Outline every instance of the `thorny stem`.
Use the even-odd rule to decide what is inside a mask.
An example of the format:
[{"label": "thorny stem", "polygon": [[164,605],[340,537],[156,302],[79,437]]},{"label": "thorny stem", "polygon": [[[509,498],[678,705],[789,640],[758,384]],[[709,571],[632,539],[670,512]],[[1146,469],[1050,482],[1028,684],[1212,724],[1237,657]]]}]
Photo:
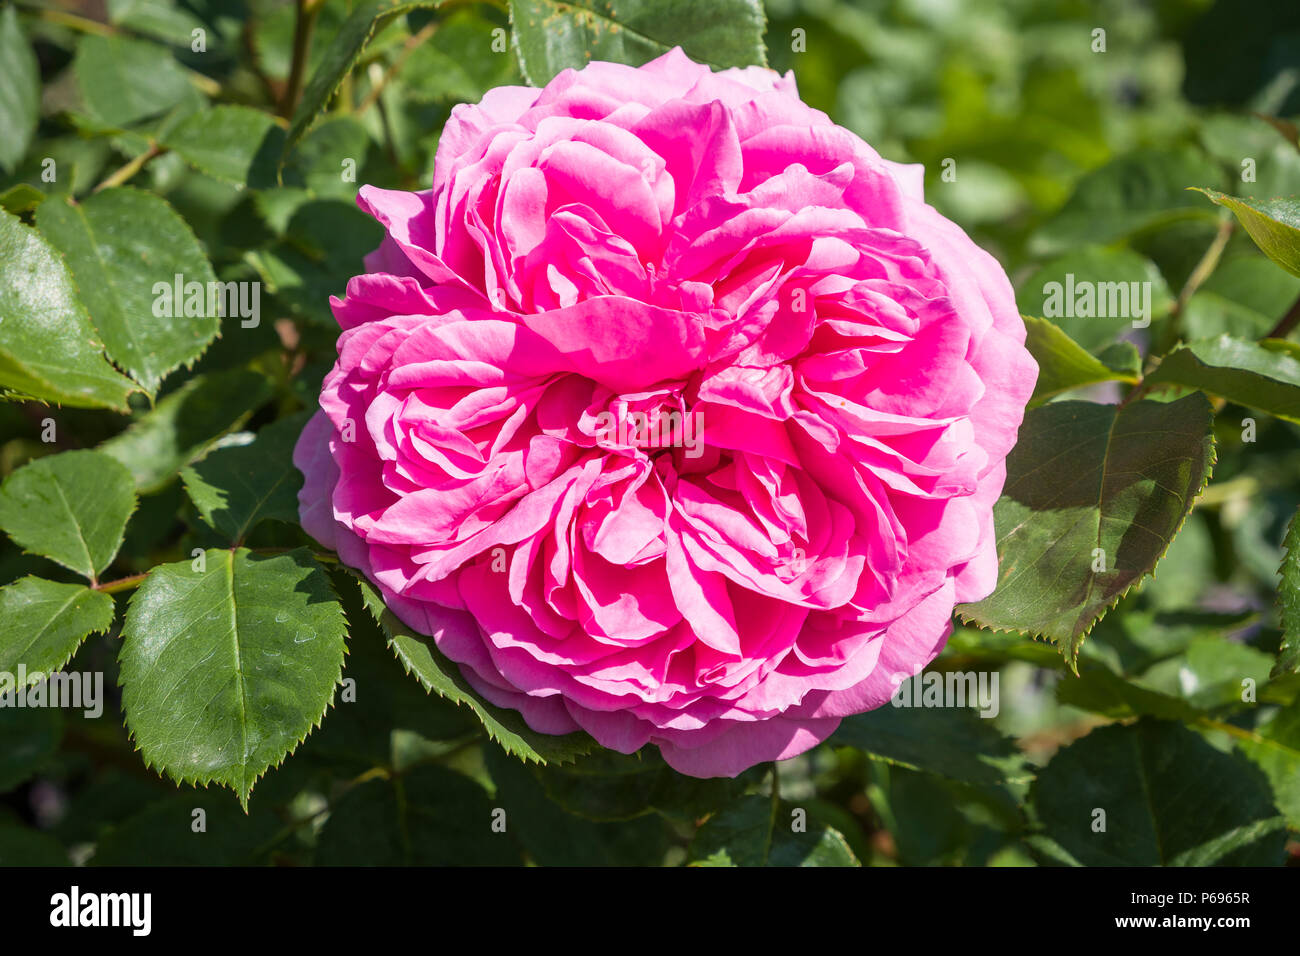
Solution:
[{"label": "thorny stem", "polygon": [[376,102],[389,82],[402,68],[417,48],[430,39],[437,30],[438,21],[434,20],[406,40],[400,53],[379,81],[372,87],[356,110],[357,115],[362,114]]},{"label": "thorny stem", "polygon": [[297,0],[297,6],[291,69],[279,112],[287,119],[291,118],[296,107],[302,87],[306,69],[306,62],[315,20],[323,0]]}]

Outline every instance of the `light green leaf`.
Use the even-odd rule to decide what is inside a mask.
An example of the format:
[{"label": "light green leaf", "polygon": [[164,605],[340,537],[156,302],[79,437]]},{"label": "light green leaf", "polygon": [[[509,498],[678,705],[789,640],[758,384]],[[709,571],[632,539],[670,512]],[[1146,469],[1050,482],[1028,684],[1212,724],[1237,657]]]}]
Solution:
[{"label": "light green leaf", "polygon": [[[1180,724],[1144,719],[1132,725],[1101,727],[1059,751],[1041,772],[1030,793],[1047,834],[1084,865],[1135,866],[1280,865],[1283,855],[1286,823],[1273,806],[1266,777],[1238,754],[1225,754]],[[1104,831],[1095,826],[1098,809],[1106,813]]]},{"label": "light green leaf", "polygon": [[707,4],[683,0],[509,0],[515,47],[525,76],[533,85],[542,86],[565,68],[579,69],[595,59],[640,66],[678,45],[695,60],[717,68],[767,64],[763,38],[765,19],[762,4],[754,0],[716,0]]},{"label": "light green leaf", "polygon": [[186,5],[170,0],[107,0],[107,10],[109,22],[126,27],[176,46],[189,46],[194,29],[206,29],[204,22],[186,9]]},{"label": "light green leaf", "polygon": [[0,14],[0,75],[5,76],[5,83],[0,88],[0,128],[6,132],[0,139],[0,168],[11,172],[25,154],[39,120],[40,104],[40,75],[37,60],[19,22],[16,7],[10,4]]},{"label": "light green leaf", "polygon": [[0,526],[24,549],[47,557],[91,580],[106,568],[119,549],[128,518],[135,509],[136,499],[130,473],[121,464],[98,451],[76,450],[36,459],[11,474],[0,488]]},{"label": "light green leaf", "polygon": [[[996,729],[990,720],[977,716],[975,688],[970,688],[966,707],[925,707],[914,701],[915,706],[894,706],[892,702],[871,711],[851,716],[842,721],[832,738],[835,743],[860,749],[875,759],[973,784],[993,784],[1028,781],[1032,775],[1011,741]],[[947,680],[942,672],[932,671],[921,678]]]},{"label": "light green leaf", "polygon": [[1222,335],[1214,339],[1181,345],[1162,358],[1159,366],[1146,377],[1146,382],[1153,386],[1170,385],[1201,389],[1239,404],[1253,407],[1293,422],[1300,422],[1300,345],[1280,339],[1267,339],[1257,343]]},{"label": "light green leaf", "polygon": [[219,783],[234,790],[245,807],[256,780],[293,750],[323,718],[342,673],[346,621],[325,572],[304,548],[270,557],[223,549],[206,551],[201,571],[188,560],[156,567],[132,597],[123,628],[119,678],[126,721],[146,763],[180,782]]},{"label": "light green leaf", "polygon": [[270,386],[262,375],[241,369],[193,377],[161,400],[155,408],[141,417],[125,431],[102,444],[100,450],[124,464],[131,472],[140,491],[146,493],[162,487],[182,468],[195,460],[224,433],[234,428],[271,396]]},{"label": "light green leaf", "polygon": [[1262,251],[1271,259],[1291,274],[1300,276],[1300,198],[1291,197],[1261,198],[1242,198],[1230,196],[1211,188],[1197,189],[1216,203],[1231,210]]},{"label": "light green leaf", "polygon": [[351,71],[367,44],[396,17],[416,9],[436,7],[442,0],[365,0],[357,4],[339,29],[319,65],[304,88],[300,101],[295,109],[280,159],[282,167],[291,152],[307,131],[318,114],[327,106],[345,75]]},{"label": "light green leaf", "polygon": [[1065,400],[1029,410],[1007,463],[1008,474],[1003,493],[994,510],[999,564],[998,588],[984,601],[958,606],[958,614],[968,622],[999,630],[1014,630],[1046,637],[1060,644],[1072,667],[1089,628],[1129,590],[1154,570],[1209,477],[1214,459],[1211,406],[1200,393],[1169,403],[1142,401],[1120,407]]},{"label": "light green leaf", "polygon": [[30,229],[9,213],[0,211],[0,392],[78,407],[105,407],[126,410],[128,395],[139,387],[110,365],[62,258],[36,230]]},{"label": "light green leaf", "polygon": [[168,48],[155,43],[119,35],[107,36],[88,34],[78,40],[73,68],[83,100],[92,114],[101,121],[117,126],[124,126],[164,112],[191,95],[190,82]]},{"label": "light green leaf", "polygon": [[695,834],[689,850],[689,864],[697,866],[857,867],[861,865],[839,831],[808,818],[802,832],[794,828],[796,808],[784,803],[775,803],[768,797],[751,795],[742,798],[708,819]]},{"label": "light green leaf", "polygon": [[1268,333],[1300,295],[1300,279],[1280,269],[1265,256],[1252,249],[1249,253],[1225,259],[1187,301],[1179,320],[1187,340],[1210,339],[1222,334],[1257,340]]},{"label": "light green leaf", "polygon": [[1072,340],[1062,329],[1048,320],[1025,316],[1027,335],[1025,344],[1039,365],[1039,374],[1030,405],[1038,405],[1061,393],[1075,388],[1107,381],[1119,381],[1135,384],[1139,379],[1141,366],[1139,353],[1131,343],[1118,343],[1102,358],[1094,356]]},{"label": "light green leaf", "polygon": [[275,165],[281,148],[283,133],[271,115],[263,111],[237,105],[218,105],[187,117],[164,135],[162,144],[174,151],[196,168],[209,175],[237,185],[273,185]]},{"label": "light green leaf", "polygon": [[1277,677],[1287,673],[1300,673],[1300,510],[1291,520],[1283,545],[1284,557],[1279,570],[1280,579],[1277,603],[1283,635],[1277,661],[1271,671],[1271,677]]},{"label": "light green leaf", "polygon": [[[214,296],[212,314],[208,314],[207,290],[216,280],[212,267],[190,228],[166,201],[155,195],[128,187],[101,191],[77,204],[56,199],[37,208],[36,223],[52,244],[62,252],[110,357],[152,396],[165,376],[181,365],[194,362],[216,335],[220,326],[220,296]],[[195,281],[204,288],[204,315],[187,316],[184,300],[175,301],[175,276],[181,276],[181,286]],[[158,309],[160,291],[167,296],[168,308]]]},{"label": "light green leaf", "polygon": [[574,733],[561,736],[546,735],[533,731],[516,711],[500,708],[482,699],[463,677],[457,665],[442,654],[431,637],[417,633],[399,620],[384,604],[379,592],[366,580],[358,578],[363,599],[369,611],[380,624],[388,638],[389,645],[409,674],[413,674],[428,691],[468,707],[480,720],[489,736],[515,757],[543,764],[572,762],[577,756],[590,752],[595,743],[584,734]]},{"label": "light green leaf", "polygon": [[20,215],[36,208],[46,198],[46,194],[32,186],[25,183],[20,183],[0,192],[0,208],[16,215]]},{"label": "light green leaf", "polygon": [[114,600],[108,595],[77,584],[53,582],[32,576],[27,576],[0,589],[0,672],[15,673],[21,663],[31,678],[52,674],[66,666],[89,633],[105,633],[111,627],[114,615]]},{"label": "light green leaf", "polygon": [[182,479],[189,494],[205,521],[237,543],[261,520],[272,519],[293,523],[298,521],[298,493],[303,478],[291,461],[293,449],[309,412],[281,419],[264,429],[248,444],[224,446],[213,451],[200,461],[182,471]]}]

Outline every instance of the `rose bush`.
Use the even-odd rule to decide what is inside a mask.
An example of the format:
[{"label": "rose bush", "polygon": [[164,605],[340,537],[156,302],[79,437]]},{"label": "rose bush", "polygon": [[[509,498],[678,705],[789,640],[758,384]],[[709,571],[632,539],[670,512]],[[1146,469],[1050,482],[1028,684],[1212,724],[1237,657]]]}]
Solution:
[{"label": "rose bush", "polygon": [[996,261],[922,199],[920,167],[896,165],[798,98],[793,77],[754,67],[713,72],[676,49],[639,68],[602,62],[561,73],[543,88],[503,87],[453,111],[438,145],[432,188],[421,193],[362,188],[358,202],[388,233],[333,308],[341,329],[337,360],[296,450],[303,527],[371,579],[403,622],[433,639],[485,698],[520,711],[533,730],[558,734],[582,728],[604,746],[627,753],[653,742],[673,768],[695,776],[734,775],[758,762],[794,756],[826,738],[845,716],[879,706],[944,647],[955,604],[984,598],[997,582],[992,510],[1037,372],[1007,277]]}]

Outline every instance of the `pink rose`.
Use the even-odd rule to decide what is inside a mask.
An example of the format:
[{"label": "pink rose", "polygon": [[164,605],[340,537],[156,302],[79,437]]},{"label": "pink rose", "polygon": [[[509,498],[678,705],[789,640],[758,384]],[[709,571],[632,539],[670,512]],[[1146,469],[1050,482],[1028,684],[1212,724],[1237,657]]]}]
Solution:
[{"label": "pink rose", "polygon": [[921,199],[921,168],[896,165],[798,99],[792,76],[755,68],[714,73],[675,50],[640,68],[600,62],[561,73],[543,89],[504,87],[452,112],[438,147],[432,190],[413,194],[363,187],[359,202],[389,233],[333,309],[340,324],[339,357],[297,447],[303,527],[371,579],[403,622],[432,638],[486,699],[518,710],[537,732],[586,731],[604,746],[629,753],[653,742],[674,768],[695,776],[734,775],[758,762],[793,756],[828,738],[843,717],[879,706],[943,648],[955,604],[987,596],[997,577],[992,512],[1036,373],[1006,275],[996,262]]}]

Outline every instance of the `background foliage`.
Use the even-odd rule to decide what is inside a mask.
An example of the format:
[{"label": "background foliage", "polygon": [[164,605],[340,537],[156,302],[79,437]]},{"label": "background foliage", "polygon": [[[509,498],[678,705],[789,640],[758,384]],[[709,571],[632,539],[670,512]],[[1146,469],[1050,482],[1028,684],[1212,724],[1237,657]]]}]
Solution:
[{"label": "background foliage", "polygon": [[[1300,7],[1201,0],[768,0],[614,0],[406,3],[395,0],[65,0],[0,8],[0,348],[0,600],[0,671],[103,673],[107,702],[99,720],[72,709],[0,707],[0,863],[369,863],[863,865],[1283,864],[1300,860],[1300,445],[1300,347],[1293,341],[1300,293],[1300,144]],[[925,163],[927,198],[998,256],[1012,277],[1042,374],[996,515],[1003,580],[991,598],[966,608],[934,672],[998,675],[1000,709],[988,720],[968,708],[887,708],[846,720],[833,740],[802,757],[727,780],[694,781],[671,772],[651,749],[632,758],[600,751],[585,737],[547,738],[474,696],[457,671],[298,528],[291,448],[335,351],[329,305],[381,231],[353,205],[358,184],[424,189],[448,109],[503,83],[541,82],[592,57],[639,63],[675,44],[717,66],[766,62],[795,72],[803,97],[895,159]],[[261,283],[261,319],[155,316],[153,284],[176,276]],[[1150,283],[1151,322],[1049,314],[1048,285],[1074,281]]]}]

